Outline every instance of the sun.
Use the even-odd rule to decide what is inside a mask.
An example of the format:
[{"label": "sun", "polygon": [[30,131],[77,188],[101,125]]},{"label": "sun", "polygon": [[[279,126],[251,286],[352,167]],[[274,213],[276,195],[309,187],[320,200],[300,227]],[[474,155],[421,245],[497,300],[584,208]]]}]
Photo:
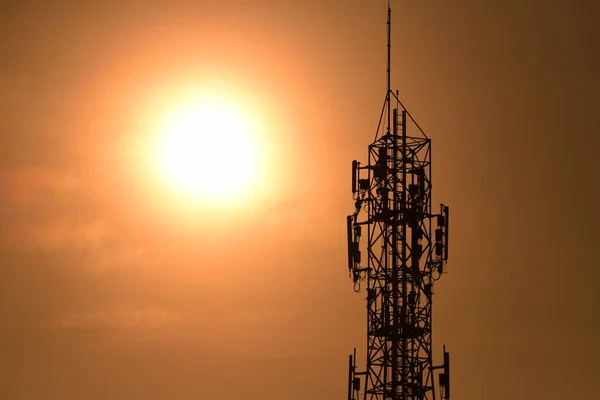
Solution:
[{"label": "sun", "polygon": [[243,198],[247,193],[258,185],[260,178],[260,163],[259,138],[251,119],[238,107],[219,98],[213,97],[199,99],[184,105],[166,117],[158,135],[158,141],[156,149],[156,163],[161,176],[172,189],[189,197],[224,203]]}]

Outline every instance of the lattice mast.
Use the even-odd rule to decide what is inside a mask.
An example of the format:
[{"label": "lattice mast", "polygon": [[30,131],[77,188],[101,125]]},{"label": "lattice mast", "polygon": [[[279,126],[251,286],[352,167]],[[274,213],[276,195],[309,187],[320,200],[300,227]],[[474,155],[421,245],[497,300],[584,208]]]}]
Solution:
[{"label": "lattice mast", "polygon": [[[449,208],[442,204],[436,211],[432,207],[431,155],[431,141],[408,112],[391,88],[391,8],[388,4],[387,37],[387,92],[374,142],[369,145],[367,166],[353,160],[352,173],[352,191],[355,202],[355,212],[347,218],[348,240],[348,266],[357,292],[366,282],[367,322],[367,342],[366,369],[360,372],[356,370],[356,350],[349,358],[348,399],[352,400],[362,394],[365,400],[435,400],[434,369],[444,369],[438,378],[444,399],[450,399],[449,372],[449,354],[444,350],[444,364],[436,367],[432,362],[432,306],[433,284],[442,275],[448,255],[448,236]],[[361,252],[367,250],[366,267],[361,259]],[[361,376],[365,377],[364,388],[361,392]],[[366,244],[363,238],[366,232]]]}]

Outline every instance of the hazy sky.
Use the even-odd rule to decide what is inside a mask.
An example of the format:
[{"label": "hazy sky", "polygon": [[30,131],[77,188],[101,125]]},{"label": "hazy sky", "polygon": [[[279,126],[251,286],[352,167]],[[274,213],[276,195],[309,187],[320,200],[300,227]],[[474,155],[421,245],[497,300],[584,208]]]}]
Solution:
[{"label": "hazy sky", "polygon": [[[385,40],[386,0],[93,1],[15,2],[0,7],[0,375],[0,398],[8,400],[163,399],[333,400],[346,397],[347,355],[355,345],[364,361],[366,335],[364,296],[353,293],[346,267],[345,216],[353,211],[350,189],[351,160],[366,159],[385,94]],[[435,286],[433,347],[439,357],[443,343],[451,350],[453,399],[465,400],[590,399],[596,397],[600,354],[598,312],[598,184],[600,64],[597,25],[600,9],[596,1],[393,1],[393,87],[433,141],[434,203],[450,204],[452,216],[449,273]],[[155,120],[206,84],[260,114],[263,141],[271,146],[265,190],[228,209],[191,201],[172,192],[144,162]]]}]

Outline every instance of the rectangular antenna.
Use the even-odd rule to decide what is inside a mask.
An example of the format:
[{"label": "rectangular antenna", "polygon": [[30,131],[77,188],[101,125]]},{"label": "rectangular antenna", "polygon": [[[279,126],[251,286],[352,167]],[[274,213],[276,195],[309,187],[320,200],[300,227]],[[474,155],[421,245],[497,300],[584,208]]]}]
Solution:
[{"label": "rectangular antenna", "polygon": [[352,193],[356,193],[357,191],[357,181],[358,179],[357,174],[357,170],[358,164],[356,160],[353,160],[352,163]]},{"label": "rectangular antenna", "polygon": [[444,372],[446,383],[445,391],[444,394],[444,398],[445,400],[449,400],[450,398],[450,357],[449,352],[445,352],[445,345],[444,348]]},{"label": "rectangular antenna", "polygon": [[354,216],[351,215],[347,216],[347,236],[348,258],[348,266],[349,270],[353,270],[353,242],[352,233],[353,217]]},{"label": "rectangular antenna", "polygon": [[444,259],[447,260],[448,258],[448,254],[449,234],[449,208],[448,206],[444,206],[445,222],[445,238],[444,255]]},{"label": "rectangular antenna", "polygon": [[348,379],[348,400],[352,400],[352,393],[353,373],[353,354],[349,355],[349,360]]}]

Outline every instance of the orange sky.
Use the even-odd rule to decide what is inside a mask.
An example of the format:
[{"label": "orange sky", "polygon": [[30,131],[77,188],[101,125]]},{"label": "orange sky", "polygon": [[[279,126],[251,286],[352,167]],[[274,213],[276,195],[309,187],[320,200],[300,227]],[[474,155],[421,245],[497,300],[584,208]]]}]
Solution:
[{"label": "orange sky", "polygon": [[[346,396],[347,354],[356,346],[365,355],[365,296],[354,294],[346,269],[345,216],[353,211],[350,187],[351,160],[364,159],[373,138],[385,92],[385,1],[360,0],[199,1],[88,1],[24,2],[1,6],[0,128],[0,398],[9,400],[48,399],[166,399],[329,400]],[[600,355],[595,284],[600,277],[595,251],[597,235],[598,103],[600,85],[595,16],[600,10],[594,1],[460,1],[393,2],[393,87],[433,141],[434,203],[444,202],[453,208],[449,272],[437,285],[434,301],[434,348],[438,357],[445,342],[452,354],[453,399],[593,399]],[[228,210],[175,196],[143,162],[154,119],[199,87],[207,84],[263,115],[261,135],[273,150],[268,161],[268,189]]]}]

